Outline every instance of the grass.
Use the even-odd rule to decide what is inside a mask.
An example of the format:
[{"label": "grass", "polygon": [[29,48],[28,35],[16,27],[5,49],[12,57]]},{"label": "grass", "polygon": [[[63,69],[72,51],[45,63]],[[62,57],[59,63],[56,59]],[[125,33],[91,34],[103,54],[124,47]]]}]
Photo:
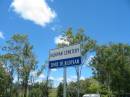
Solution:
[{"label": "grass", "polygon": [[54,88],[50,90],[50,92],[49,97],[56,97],[57,93],[56,91],[58,90]]}]

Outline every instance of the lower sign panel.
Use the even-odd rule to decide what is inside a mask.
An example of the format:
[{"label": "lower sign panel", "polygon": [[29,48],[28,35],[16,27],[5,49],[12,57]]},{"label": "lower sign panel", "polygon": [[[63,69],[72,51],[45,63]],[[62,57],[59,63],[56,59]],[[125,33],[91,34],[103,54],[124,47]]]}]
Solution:
[{"label": "lower sign panel", "polygon": [[49,61],[49,68],[51,68],[49,69],[62,67],[67,66],[65,67],[69,66],[80,65],[81,63],[81,57],[76,57],[72,58],[64,59],[53,61]]}]

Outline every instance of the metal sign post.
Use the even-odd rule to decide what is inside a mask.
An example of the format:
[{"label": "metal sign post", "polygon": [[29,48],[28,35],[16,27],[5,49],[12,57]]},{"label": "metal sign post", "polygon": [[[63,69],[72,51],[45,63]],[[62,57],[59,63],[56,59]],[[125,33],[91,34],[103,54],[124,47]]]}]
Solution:
[{"label": "metal sign post", "polygon": [[80,93],[80,77],[79,66],[77,66],[77,93],[78,93],[77,97],[79,97]]},{"label": "metal sign post", "polygon": [[66,97],[67,92],[66,91],[66,83],[67,85],[66,76],[66,66],[64,66],[64,76],[63,74],[64,78],[64,86],[63,97]]}]

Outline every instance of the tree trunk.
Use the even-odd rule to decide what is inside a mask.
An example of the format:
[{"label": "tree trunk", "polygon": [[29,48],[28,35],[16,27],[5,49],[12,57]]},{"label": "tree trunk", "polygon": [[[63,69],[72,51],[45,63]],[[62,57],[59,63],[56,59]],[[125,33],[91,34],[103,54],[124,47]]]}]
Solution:
[{"label": "tree trunk", "polygon": [[28,77],[27,75],[24,83],[24,97],[27,97],[28,83]]},{"label": "tree trunk", "polygon": [[28,86],[26,82],[24,84],[24,97],[27,97],[27,90]]}]

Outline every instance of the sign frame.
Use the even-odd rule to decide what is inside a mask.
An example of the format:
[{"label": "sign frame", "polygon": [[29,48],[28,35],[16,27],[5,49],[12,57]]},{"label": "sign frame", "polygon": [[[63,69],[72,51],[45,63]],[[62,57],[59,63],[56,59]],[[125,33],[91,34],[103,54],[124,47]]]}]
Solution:
[{"label": "sign frame", "polygon": [[[61,68],[65,66],[67,67],[72,66],[74,66],[82,64],[82,58],[81,49],[81,45],[79,44],[73,44],[75,45],[67,46],[63,47],[49,50],[49,68],[52,69],[57,68]],[[68,55],[66,53],[67,51]],[[57,56],[54,56],[55,55]]]}]

